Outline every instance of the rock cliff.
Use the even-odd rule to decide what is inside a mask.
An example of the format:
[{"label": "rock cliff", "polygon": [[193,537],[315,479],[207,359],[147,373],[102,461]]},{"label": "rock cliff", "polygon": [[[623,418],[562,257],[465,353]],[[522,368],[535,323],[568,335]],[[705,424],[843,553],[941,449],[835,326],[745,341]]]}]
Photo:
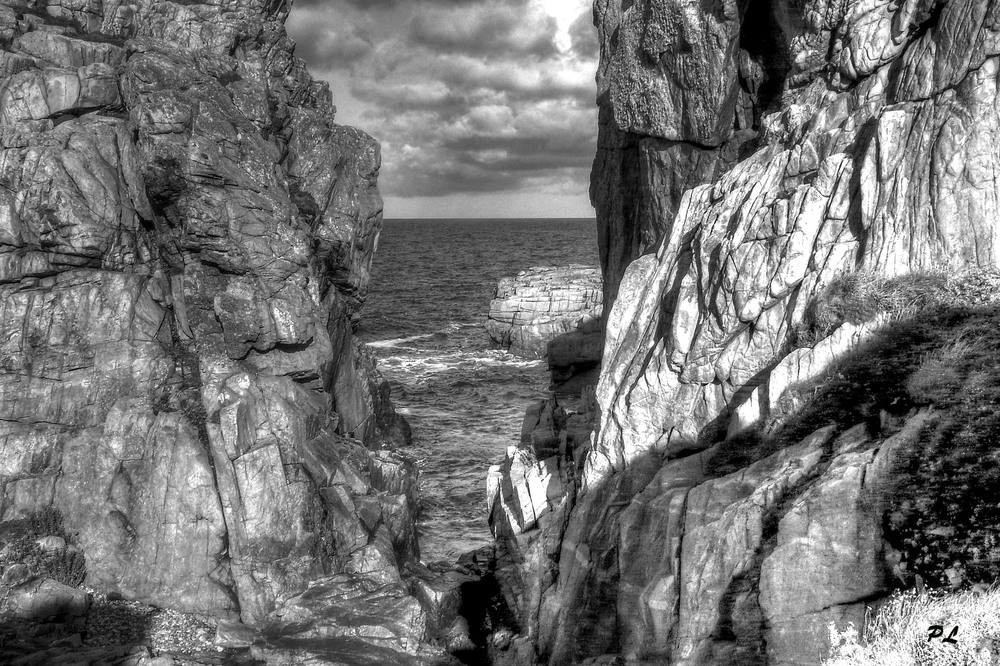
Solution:
[{"label": "rock cliff", "polygon": [[400,585],[400,566],[418,556],[412,516],[416,500],[415,468],[392,450],[404,430],[387,401],[387,388],[351,333],[367,290],[368,272],[383,216],[377,185],[380,146],[363,132],[336,124],[328,86],[310,78],[282,27],[290,6],[283,0],[184,1],[51,0],[0,6],[0,456],[0,512],[6,521],[55,508],[86,558],[87,584],[103,592],[200,615],[262,625],[279,604],[331,574],[338,590],[389,585],[405,610],[406,636],[396,648],[411,650],[420,638],[419,607]]},{"label": "rock cliff", "polygon": [[[573,450],[561,452],[562,499],[546,499],[546,518],[529,530],[521,520],[497,546],[523,632],[510,650],[511,664],[530,658],[546,664],[592,663],[707,664],[817,664],[829,651],[830,629],[860,628],[866,607],[917,576],[938,583],[988,582],[1000,575],[1000,555],[993,549],[1000,518],[967,480],[983,473],[973,459],[995,456],[996,419],[976,415],[993,400],[995,339],[987,331],[996,320],[995,271],[1000,263],[998,212],[1000,3],[967,0],[897,2],[689,2],[685,0],[595,1],[594,15],[602,46],[598,83],[600,136],[590,192],[597,211],[608,326],[592,440],[579,478]],[[939,535],[967,534],[956,549]]]}]

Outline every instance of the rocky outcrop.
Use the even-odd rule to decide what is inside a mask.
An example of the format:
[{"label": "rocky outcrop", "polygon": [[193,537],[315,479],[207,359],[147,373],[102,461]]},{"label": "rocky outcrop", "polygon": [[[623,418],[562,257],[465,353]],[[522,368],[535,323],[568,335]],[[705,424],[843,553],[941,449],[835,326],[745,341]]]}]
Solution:
[{"label": "rocky outcrop", "polygon": [[558,393],[580,395],[584,387],[596,385],[602,355],[604,328],[601,321],[603,297],[599,269],[575,265],[556,268],[533,268],[522,272],[513,278],[504,278],[497,285],[490,309],[486,327],[493,343],[515,355],[532,358],[546,358],[553,379],[550,388]]},{"label": "rocky outcrop", "polygon": [[604,329],[597,318],[583,323],[576,329],[558,336],[548,343],[546,357],[552,381],[549,389],[560,394],[581,395],[586,388],[596,386],[599,375],[604,339]]},{"label": "rocky outcrop", "polygon": [[405,432],[387,404],[387,389],[351,332],[367,290],[368,270],[381,224],[378,144],[363,132],[336,124],[328,86],[311,80],[283,29],[289,3],[253,0],[210,3],[53,1],[0,7],[0,362],[0,510],[6,520],[51,507],[60,512],[87,560],[87,584],[99,590],[175,609],[259,625],[275,611],[278,601],[307,591],[310,582],[339,574],[398,586],[401,564],[418,556],[413,526],[415,469],[390,449]]},{"label": "rocky outcrop", "polygon": [[[953,440],[923,407],[931,401],[954,423],[961,407],[944,393],[922,394],[908,377],[925,376],[891,346],[904,338],[929,352],[949,336],[925,333],[931,319],[944,332],[969,315],[968,302],[948,315],[918,315],[920,299],[898,305],[859,302],[842,308],[843,285],[860,279],[883,285],[919,282],[921,272],[998,266],[997,214],[998,53],[997,7],[971,0],[880,5],[818,2],[708,6],[664,0],[630,3],[596,1],[594,13],[603,48],[598,80],[601,132],[592,181],[609,313],[594,435],[578,491],[565,495],[565,516],[538,527],[531,543],[545,543],[548,556],[530,560],[531,544],[517,550],[521,571],[523,634],[542,663],[566,664],[611,654],[650,664],[818,664],[828,648],[829,628],[859,627],[866,603],[887,593],[900,562],[927,561],[913,542],[904,548],[887,515],[910,512],[887,487],[901,450],[921,450],[922,461],[949,454]],[[985,504],[967,491],[952,506]],[[975,519],[963,512],[951,516],[971,531]],[[904,320],[881,336],[888,317]],[[1000,573],[983,565],[982,577]]]},{"label": "rocky outcrop", "polygon": [[554,503],[561,501],[567,488],[578,483],[578,473],[585,457],[593,424],[593,392],[585,392],[578,411],[567,411],[553,398],[541,401],[528,408],[522,424],[521,440],[519,445],[509,447],[501,464],[491,466],[487,479],[486,497],[491,528],[494,535],[516,535],[531,529],[543,515],[553,509]]},{"label": "rocky outcrop", "polygon": [[[532,358],[545,358],[550,342],[572,333],[581,336],[600,336],[600,329],[598,324],[602,311],[601,278],[599,269],[576,265],[565,267],[539,267],[521,271],[516,277],[500,279],[491,302],[486,327],[492,341],[512,354]],[[571,356],[580,352],[588,343],[571,343],[562,346],[568,351],[559,352],[569,361]],[[599,355],[596,359],[586,358],[590,362],[599,362]]]},{"label": "rocky outcrop", "polygon": [[[503,461],[489,469],[486,493],[489,524],[495,540],[494,574],[506,604],[511,610],[516,624],[523,630],[538,625],[541,594],[557,571],[556,562],[559,555],[560,535],[578,486],[580,472],[588,450],[593,422],[593,388],[585,389],[579,411],[567,411],[553,397],[529,407],[522,425],[521,442],[516,446],[509,447]],[[532,663],[534,652],[530,636],[522,636],[512,641],[508,637],[492,655],[496,664],[517,664]]]}]

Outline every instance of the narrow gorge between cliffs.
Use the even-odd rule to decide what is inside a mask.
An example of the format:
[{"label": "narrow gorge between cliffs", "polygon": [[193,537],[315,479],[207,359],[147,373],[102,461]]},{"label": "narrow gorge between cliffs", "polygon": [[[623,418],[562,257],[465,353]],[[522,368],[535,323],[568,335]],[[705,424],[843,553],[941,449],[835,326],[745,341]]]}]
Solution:
[{"label": "narrow gorge between cliffs", "polygon": [[417,526],[423,561],[456,560],[461,554],[492,544],[486,509],[486,470],[501,460],[508,446],[519,444],[525,408],[549,396],[550,377],[545,360],[517,357],[492,344],[484,326],[498,280],[537,265],[598,264],[594,220],[454,219],[450,220],[386,220],[372,267],[372,282],[358,335],[378,359],[378,368],[392,387],[391,398],[398,412],[405,416],[413,430],[413,445],[404,451],[416,459],[420,471],[421,509]]},{"label": "narrow gorge between cliffs", "polygon": [[[0,0],[0,663],[111,666],[862,666],[1000,662],[1000,0],[597,0],[577,18],[552,0],[301,1],[297,19],[288,0]],[[396,203],[416,210],[441,198],[498,219],[383,219]],[[501,220],[540,199],[556,215],[587,189],[595,217]],[[303,56],[338,60],[315,79]],[[285,22],[307,35],[296,47]],[[584,144],[590,185],[577,164]]]}]

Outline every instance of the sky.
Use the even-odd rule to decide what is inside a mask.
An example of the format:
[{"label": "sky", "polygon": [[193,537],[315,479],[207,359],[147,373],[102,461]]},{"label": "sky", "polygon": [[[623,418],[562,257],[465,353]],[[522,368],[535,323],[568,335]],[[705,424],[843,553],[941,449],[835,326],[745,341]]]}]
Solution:
[{"label": "sky", "polygon": [[589,0],[295,0],[286,27],[314,78],[330,82],[339,123],[359,127],[381,143],[382,163],[379,180],[387,218],[552,217],[594,217],[588,196],[589,173],[596,147],[597,119],[595,74],[599,49]]}]

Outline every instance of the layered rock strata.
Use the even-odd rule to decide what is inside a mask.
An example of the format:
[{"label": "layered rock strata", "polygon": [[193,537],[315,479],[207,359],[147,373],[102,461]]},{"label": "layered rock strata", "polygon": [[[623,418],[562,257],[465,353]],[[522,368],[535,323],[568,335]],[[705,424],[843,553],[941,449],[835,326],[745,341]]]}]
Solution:
[{"label": "layered rock strata", "polygon": [[363,132],[335,124],[329,89],[310,78],[283,29],[288,2],[237,0],[210,2],[53,1],[0,7],[0,456],[0,511],[6,520],[52,507],[61,513],[87,559],[87,584],[103,591],[187,612],[260,624],[286,599],[305,592],[312,581],[339,574],[399,586],[401,564],[419,556],[412,522],[416,503],[414,467],[390,449],[405,430],[387,405],[387,388],[351,333],[367,291],[368,271],[382,220],[378,144]]},{"label": "layered rock strata", "polygon": [[596,335],[602,310],[601,278],[599,269],[576,265],[566,267],[538,267],[522,271],[515,277],[504,278],[499,281],[490,305],[486,328],[492,342],[513,354],[530,358],[545,358],[551,341],[576,331],[581,335]]},{"label": "layered rock strata", "polygon": [[[915,390],[871,379],[901,371],[868,363],[846,389],[838,365],[851,349],[888,349],[878,332],[893,308],[839,309],[837,286],[854,274],[876,281],[917,279],[921,272],[997,267],[1000,248],[997,181],[1000,6],[968,0],[891,4],[809,2],[705,5],[668,0],[622,3],[596,0],[595,18],[603,48],[597,86],[602,125],[591,191],[597,209],[608,324],[597,401],[597,423],[578,489],[549,505],[566,507],[558,519],[539,521],[535,536],[507,543],[522,572],[511,588],[533,660],[562,665],[610,654],[649,664],[817,664],[829,651],[829,630],[860,626],[866,606],[909,577],[898,573],[901,561],[919,556],[894,550],[887,516],[907,513],[886,489],[907,450],[942,456],[951,442]],[[820,391],[823,381],[853,395],[854,403],[826,394],[840,413],[812,403],[797,387]],[[960,409],[942,392],[928,400],[947,405],[946,422]],[[973,518],[961,513],[962,529],[973,530]],[[533,544],[544,544],[545,556],[532,557]]]},{"label": "layered rock strata", "polygon": [[603,296],[599,269],[574,265],[566,267],[533,268],[522,272],[513,278],[504,278],[498,284],[491,302],[486,327],[493,343],[515,355],[531,358],[546,358],[553,382],[551,389],[561,393],[580,394],[584,387],[596,384],[601,358],[604,330],[601,320],[603,312]]}]

